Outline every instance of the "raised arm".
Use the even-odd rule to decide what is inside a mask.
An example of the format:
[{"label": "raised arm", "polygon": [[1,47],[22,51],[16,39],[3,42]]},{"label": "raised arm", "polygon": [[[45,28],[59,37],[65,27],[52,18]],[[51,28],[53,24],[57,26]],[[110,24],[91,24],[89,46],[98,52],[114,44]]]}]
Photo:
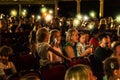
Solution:
[{"label": "raised arm", "polygon": [[71,61],[71,59],[67,57],[66,57],[59,52],[55,50],[51,47],[50,46],[48,50],[57,55],[67,60]]}]

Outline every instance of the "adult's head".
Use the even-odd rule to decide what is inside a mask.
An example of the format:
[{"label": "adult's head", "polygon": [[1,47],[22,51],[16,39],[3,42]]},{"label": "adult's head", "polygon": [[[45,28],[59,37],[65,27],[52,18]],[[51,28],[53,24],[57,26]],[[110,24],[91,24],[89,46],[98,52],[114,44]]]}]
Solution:
[{"label": "adult's head", "polygon": [[69,68],[66,72],[65,76],[65,80],[96,80],[97,78],[93,75],[92,71],[89,66],[81,64],[80,64],[73,66]]},{"label": "adult's head", "polygon": [[75,43],[78,42],[78,30],[74,29],[76,28],[72,28],[68,30],[66,36],[66,42],[71,42]]},{"label": "adult's head", "polygon": [[100,34],[99,38],[99,42],[100,46],[104,48],[108,48],[109,46],[109,42],[108,35],[105,33],[101,33],[103,34]]}]

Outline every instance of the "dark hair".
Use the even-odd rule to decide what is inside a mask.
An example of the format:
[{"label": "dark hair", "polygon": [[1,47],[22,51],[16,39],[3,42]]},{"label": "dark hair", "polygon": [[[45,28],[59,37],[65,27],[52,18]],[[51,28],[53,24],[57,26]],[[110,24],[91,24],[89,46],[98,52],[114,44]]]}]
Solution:
[{"label": "dark hair", "polygon": [[107,58],[104,62],[104,63],[103,67],[106,74],[108,78],[109,78],[109,77],[114,75],[114,73],[113,73],[115,69],[119,69],[120,68],[118,59],[115,57],[111,57]]},{"label": "dark hair", "polygon": [[36,42],[36,32],[35,31],[31,31],[29,35],[29,43]]},{"label": "dark hair", "polygon": [[100,41],[102,41],[103,38],[107,38],[107,34],[106,33],[102,33],[101,35],[100,33],[99,40]]},{"label": "dark hair", "polygon": [[5,45],[1,47],[0,50],[0,56],[8,56],[12,54],[13,52],[12,48],[8,46]]}]

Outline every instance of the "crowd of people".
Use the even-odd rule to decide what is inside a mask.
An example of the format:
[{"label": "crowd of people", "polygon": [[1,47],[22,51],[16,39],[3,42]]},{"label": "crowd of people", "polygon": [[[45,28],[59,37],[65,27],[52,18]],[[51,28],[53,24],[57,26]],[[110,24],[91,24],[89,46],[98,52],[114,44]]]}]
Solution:
[{"label": "crowd of people", "polygon": [[[19,78],[21,80],[26,80],[28,79],[22,79],[25,77],[21,75],[20,75],[16,68],[17,67],[14,62],[13,57],[17,57],[25,54],[29,54],[33,56],[36,61],[38,68],[37,70],[41,71],[43,69],[54,64],[59,64],[64,63],[65,66],[67,66],[67,69],[64,76],[64,80],[119,80],[120,78],[120,62],[119,58],[120,54],[120,46],[119,37],[116,31],[116,33],[111,31],[113,30],[117,31],[118,27],[117,28],[118,24],[113,21],[111,18],[112,17],[108,18],[108,20],[105,18],[101,18],[99,22],[97,19],[87,21],[85,26],[87,27],[91,22],[94,22],[94,28],[90,30],[81,30],[82,24],[78,26],[74,26],[73,23],[67,24],[67,20],[63,17],[61,22],[59,19],[60,18],[56,18],[50,22],[41,21],[37,21],[33,18],[28,19],[24,18],[18,18],[20,19],[14,18],[1,19],[0,22],[0,35],[1,39],[0,50],[0,80],[14,80],[11,78],[15,77]],[[89,65],[85,63],[79,63],[69,66],[70,63],[81,59],[87,59],[90,64]],[[19,33],[19,36],[13,37],[6,37],[3,35],[7,34],[11,34],[12,32],[15,36],[15,34]],[[42,76],[37,77],[37,79],[33,75],[34,78],[31,80],[38,80],[42,80]],[[24,35],[20,35],[22,33],[28,33]],[[19,51],[16,50],[16,47],[19,48]],[[22,53],[22,54],[19,52],[25,52],[24,54]],[[15,43],[20,43],[18,44]]]}]

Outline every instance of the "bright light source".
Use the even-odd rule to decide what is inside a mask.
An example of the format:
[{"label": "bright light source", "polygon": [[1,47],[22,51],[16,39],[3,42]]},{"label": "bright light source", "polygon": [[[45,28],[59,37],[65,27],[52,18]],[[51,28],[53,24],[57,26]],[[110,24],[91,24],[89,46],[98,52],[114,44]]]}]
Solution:
[{"label": "bright light source", "polygon": [[28,11],[25,9],[22,11],[26,13]]},{"label": "bright light source", "polygon": [[59,10],[59,8],[56,9]]},{"label": "bright light source", "polygon": [[91,17],[94,18],[95,18],[95,12],[93,11],[91,11],[90,14]]},{"label": "bright light source", "polygon": [[36,15],[32,15],[32,18],[36,17],[34,16]]},{"label": "bright light source", "polygon": [[84,18],[85,21],[88,20],[88,16],[85,15]]},{"label": "bright light source", "polygon": [[94,27],[94,22],[91,22],[88,26],[89,29],[93,29]]},{"label": "bright light source", "polygon": [[74,26],[78,26],[80,22],[78,19],[74,19],[73,24]]},{"label": "bright light source", "polygon": [[47,21],[48,21],[52,20],[53,16],[49,14],[48,14],[45,19]]},{"label": "bright light source", "polygon": [[17,11],[15,10],[11,10],[10,14],[12,15],[10,16],[17,16]]},{"label": "bright light source", "polygon": [[77,17],[77,19],[81,20],[82,19],[82,15],[78,14]]},{"label": "bright light source", "polygon": [[39,14],[37,17],[37,20],[40,20],[41,18],[41,16]]},{"label": "bright light source", "polygon": [[53,10],[49,10],[49,13],[52,14],[53,14]]},{"label": "bright light source", "polygon": [[26,14],[25,12],[24,12],[22,12],[22,16],[24,16],[25,18]]},{"label": "bright light source", "polygon": [[42,9],[41,7],[41,12],[44,13],[48,10],[46,9],[48,8],[44,7]]}]

